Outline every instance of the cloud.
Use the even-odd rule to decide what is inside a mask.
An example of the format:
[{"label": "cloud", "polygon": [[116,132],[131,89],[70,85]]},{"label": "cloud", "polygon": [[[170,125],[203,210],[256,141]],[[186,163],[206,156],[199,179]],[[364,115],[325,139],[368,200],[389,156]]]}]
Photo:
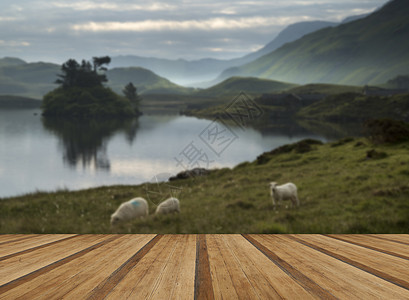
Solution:
[{"label": "cloud", "polygon": [[256,17],[232,19],[224,18],[214,18],[203,20],[187,20],[183,21],[165,20],[148,20],[136,22],[89,22],[81,24],[72,25],[71,28],[76,31],[106,32],[121,31],[135,32],[177,30],[201,30],[205,31],[220,30],[235,30],[262,27],[268,27],[274,25],[283,25],[290,24],[294,22],[305,21],[311,18],[307,16],[290,16],[288,17]]},{"label": "cloud", "polygon": [[15,21],[19,19],[20,18],[14,17],[10,17],[0,16],[0,22]]},{"label": "cloud", "polygon": [[61,63],[68,57],[85,58],[97,55],[126,55],[155,56],[172,59],[183,58],[190,60],[211,57],[225,59],[237,57],[259,48],[274,39],[281,30],[293,23],[310,20],[339,21],[348,16],[369,12],[387,2],[387,0],[278,0],[272,1],[228,0],[224,1],[214,0],[155,0],[151,2],[144,0],[119,0],[115,1],[103,0],[0,0],[0,24],[1,28],[0,39],[1,55],[6,56],[21,55],[27,61],[38,61],[39,59]]},{"label": "cloud", "polygon": [[142,5],[133,4],[125,3],[121,4],[110,2],[79,1],[81,2],[53,2],[51,3],[53,7],[68,9],[66,8],[72,9],[78,11],[98,10],[119,11],[152,11],[150,12],[159,11],[167,11],[176,9],[176,6],[161,2],[151,3],[148,2]]},{"label": "cloud", "polygon": [[26,47],[30,46],[30,43],[25,41],[8,41],[0,40],[0,46],[9,47],[19,47],[21,46]]}]

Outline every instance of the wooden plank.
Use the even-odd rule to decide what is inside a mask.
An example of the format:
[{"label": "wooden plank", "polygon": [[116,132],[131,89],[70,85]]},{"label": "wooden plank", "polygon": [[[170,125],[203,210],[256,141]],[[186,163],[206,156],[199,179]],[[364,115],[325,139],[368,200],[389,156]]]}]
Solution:
[{"label": "wooden plank", "polygon": [[358,298],[365,299],[379,298],[390,299],[400,299],[409,297],[409,291],[406,290],[391,283],[359,269],[344,262],[300,243],[288,236],[276,235],[261,236],[257,235],[253,237],[296,269],[338,298],[345,299],[354,299]]},{"label": "wooden plank", "polygon": [[350,243],[381,252],[394,256],[409,260],[409,247],[392,241],[385,240],[381,242],[377,239],[373,237],[365,235],[332,235],[330,234],[326,236],[346,242]]},{"label": "wooden plank", "polygon": [[214,295],[211,277],[209,263],[206,239],[206,235],[200,233],[197,238],[196,251],[195,272],[195,276],[194,299],[214,299]]},{"label": "wooden plank", "polygon": [[208,235],[208,246],[210,267],[213,281],[215,297],[217,299],[227,299],[234,297],[241,299],[257,298],[264,299],[275,299],[290,298],[307,299],[316,298],[307,291],[285,272],[276,265],[258,249],[240,235]]},{"label": "wooden plank", "polygon": [[[168,262],[155,283],[150,294],[147,299],[194,299],[195,268],[196,240],[195,235],[177,235],[175,238],[177,243],[175,249]],[[204,300],[208,298],[200,298]],[[139,294],[136,292],[135,296]]]},{"label": "wooden plank", "polygon": [[0,299],[17,299],[20,297],[30,299],[36,298],[53,299],[71,298],[72,299],[81,299],[107,278],[129,258],[137,252],[152,239],[156,235],[116,235],[118,238],[90,252],[67,263],[62,267],[53,269],[48,272],[5,293],[0,295]]},{"label": "wooden plank", "polygon": [[177,245],[177,241],[173,235],[165,235],[149,251],[126,275],[112,290],[107,296],[106,299],[125,299],[131,297],[131,296],[136,299],[145,299],[152,293],[152,288],[158,280],[158,277],[164,269]]},{"label": "wooden plank", "polygon": [[104,298],[111,292],[113,288],[117,286],[120,281],[127,275],[129,271],[137,265],[140,261],[156,244],[162,237],[162,235],[157,235],[135,254],[124,263],[110,275],[107,279],[102,282],[86,296],[87,299],[99,299]]},{"label": "wooden plank", "polygon": [[25,234],[0,234],[0,246],[1,246],[8,243],[31,238],[38,236],[39,235],[33,234],[29,234],[31,235]]},{"label": "wooden plank", "polygon": [[[331,293],[324,289],[315,282],[299,271],[288,263],[281,257],[272,251],[261,242],[266,237],[263,235],[256,236],[254,235],[249,235],[245,234],[247,235],[243,235],[251,244],[259,250],[275,265],[292,279],[296,283],[305,289],[305,291],[309,293],[308,298],[335,299],[335,297]],[[293,297],[293,290],[286,290],[284,294],[284,298]]]},{"label": "wooden plank", "polygon": [[358,268],[409,290],[409,261],[392,256],[373,250],[361,247],[356,245],[343,242],[338,240],[334,240],[328,237],[317,235],[295,235],[294,238],[304,244],[333,257],[345,262]]},{"label": "wooden plank", "polygon": [[[210,235],[7,235],[0,235],[0,279],[0,299],[100,299],[104,298],[115,299],[129,298],[134,299],[193,299],[227,298],[246,299],[319,298],[366,299],[371,298],[398,299],[409,299],[409,235]],[[214,293],[205,294],[205,289]]]},{"label": "wooden plank", "polygon": [[13,286],[32,279],[49,270],[67,262],[76,257],[72,255],[84,255],[80,252],[88,248],[90,248],[86,251],[91,251],[93,246],[109,238],[109,236],[99,235],[86,235],[82,236],[79,236],[72,240],[68,240],[36,251],[24,254],[7,259],[0,262],[0,293],[5,290],[9,289]]},{"label": "wooden plank", "polygon": [[222,235],[208,235],[207,240],[210,269],[213,282],[215,299],[248,299],[257,297],[253,288],[246,278],[246,276],[241,271],[239,266],[232,256],[224,241]]},{"label": "wooden plank", "polygon": [[409,245],[409,235],[405,234],[371,234],[367,235],[369,236],[383,240],[393,241],[394,242]]},{"label": "wooden plank", "polygon": [[52,234],[48,235],[38,236],[31,239],[26,239],[20,240],[10,243],[6,245],[0,246],[0,261],[19,255],[37,250],[43,248],[47,247],[64,240],[73,238],[77,235],[73,234],[69,235],[59,234]]}]

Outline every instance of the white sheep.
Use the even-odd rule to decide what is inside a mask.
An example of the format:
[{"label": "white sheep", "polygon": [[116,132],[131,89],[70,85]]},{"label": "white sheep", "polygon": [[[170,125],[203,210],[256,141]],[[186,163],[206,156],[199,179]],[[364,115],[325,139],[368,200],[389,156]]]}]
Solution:
[{"label": "white sheep", "polygon": [[159,204],[156,210],[155,214],[166,214],[176,212],[180,213],[180,207],[179,200],[176,198],[172,197],[168,199]]},{"label": "white sheep", "polygon": [[146,200],[140,197],[137,197],[121,204],[115,212],[111,216],[111,225],[113,226],[120,222],[126,222],[138,217],[143,217],[148,216],[148,204]]},{"label": "white sheep", "polygon": [[277,183],[275,182],[270,182],[270,191],[273,203],[274,208],[275,210],[276,205],[276,201],[281,204],[282,201],[287,199],[291,200],[293,206],[299,206],[300,204],[297,194],[297,188],[295,184],[290,182],[282,185],[277,185]]}]

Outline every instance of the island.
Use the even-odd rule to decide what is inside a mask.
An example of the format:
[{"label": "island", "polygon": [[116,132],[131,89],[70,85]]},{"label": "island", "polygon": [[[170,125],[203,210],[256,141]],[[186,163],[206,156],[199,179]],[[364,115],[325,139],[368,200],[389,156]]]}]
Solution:
[{"label": "island", "polygon": [[109,64],[111,60],[109,56],[103,57],[94,57],[92,63],[83,59],[80,65],[75,59],[70,59],[63,64],[61,68],[61,73],[55,82],[59,87],[48,93],[43,97],[42,110],[43,116],[48,117],[73,117],[78,118],[101,117],[134,117],[140,115],[139,106],[140,98],[137,93],[137,90],[131,82],[123,89],[124,96],[118,95],[109,88],[102,84],[107,81],[105,73],[106,69],[105,65]]}]

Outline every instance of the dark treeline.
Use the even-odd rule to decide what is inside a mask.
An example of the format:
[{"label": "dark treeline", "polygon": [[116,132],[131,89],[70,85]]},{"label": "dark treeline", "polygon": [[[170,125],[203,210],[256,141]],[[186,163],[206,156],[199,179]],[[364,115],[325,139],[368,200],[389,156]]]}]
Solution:
[{"label": "dark treeline", "polygon": [[67,60],[61,67],[61,73],[55,82],[61,86],[44,96],[42,107],[44,116],[85,117],[130,117],[140,115],[139,106],[141,99],[138,95],[136,87],[130,82],[123,90],[124,96],[117,95],[109,88],[102,84],[108,81],[105,72],[108,69],[104,66],[109,64],[112,59],[108,56],[102,57],[93,57],[92,63],[83,59],[80,65],[76,60],[72,59]]},{"label": "dark treeline", "polygon": [[93,61],[92,63],[83,59],[80,65],[75,59],[70,59],[62,65],[61,70],[63,74],[58,75],[56,76],[61,77],[54,82],[60,84],[65,88],[76,87],[87,87],[102,86],[103,83],[108,81],[104,72],[108,69],[102,66],[109,64],[112,59],[108,56],[103,57],[93,57]]}]

